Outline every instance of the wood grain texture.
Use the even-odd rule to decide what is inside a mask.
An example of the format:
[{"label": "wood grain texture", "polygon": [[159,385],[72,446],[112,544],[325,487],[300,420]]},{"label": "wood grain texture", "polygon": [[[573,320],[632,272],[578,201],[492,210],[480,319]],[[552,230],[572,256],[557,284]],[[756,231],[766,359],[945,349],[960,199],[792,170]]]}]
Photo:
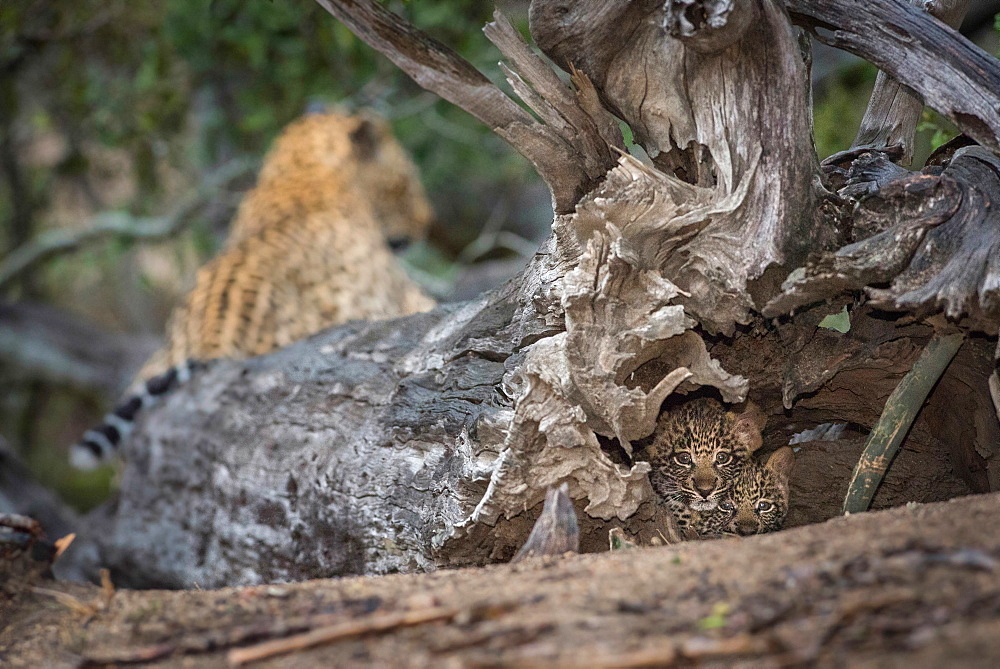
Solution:
[{"label": "wood grain texture", "polygon": [[963,37],[955,30],[902,0],[785,0],[784,4],[796,22],[811,29],[819,41],[855,54],[873,63],[890,76],[916,93],[923,102],[948,118],[965,134],[994,151],[1000,148],[1000,63],[993,57]]},{"label": "wood grain texture", "polygon": [[[880,71],[852,148],[867,148],[872,149],[899,146],[902,151],[898,162],[907,167],[912,163],[915,131],[923,109],[923,100],[908,87]],[[924,10],[950,27],[957,30],[968,11],[970,0],[910,0],[910,4]]]},{"label": "wood grain texture", "polygon": [[[577,200],[610,165],[612,153],[592,121],[568,128],[550,124],[553,116],[541,113],[550,123],[540,122],[494,85],[481,73],[452,50],[409,24],[375,0],[316,0],[320,5],[348,27],[361,39],[385,55],[423,87],[465,110],[487,125],[529,160],[552,191],[554,208],[560,212],[571,210]],[[519,45],[504,25],[506,21],[499,14],[491,35],[516,70],[518,66],[530,74],[540,72],[537,56]],[[527,95],[525,101],[531,106],[537,106],[547,98],[556,109],[563,111],[574,103],[559,79],[551,77],[545,80],[533,79],[538,94]],[[595,175],[592,164],[594,160],[605,168]],[[585,150],[600,147],[598,152]]]}]

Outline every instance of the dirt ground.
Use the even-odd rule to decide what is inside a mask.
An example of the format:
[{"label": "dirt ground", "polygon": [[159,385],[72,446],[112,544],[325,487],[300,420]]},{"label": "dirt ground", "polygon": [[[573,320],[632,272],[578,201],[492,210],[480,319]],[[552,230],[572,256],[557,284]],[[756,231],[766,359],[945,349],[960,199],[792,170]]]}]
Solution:
[{"label": "dirt ground", "polygon": [[167,667],[225,667],[242,663],[264,667],[393,666],[411,667],[704,666],[1000,667],[1000,493],[845,517],[764,536],[532,560],[518,564],[415,575],[353,578],[213,591],[120,591],[111,595],[94,586],[45,583],[26,593],[0,637],[0,665],[12,667],[146,666]]}]

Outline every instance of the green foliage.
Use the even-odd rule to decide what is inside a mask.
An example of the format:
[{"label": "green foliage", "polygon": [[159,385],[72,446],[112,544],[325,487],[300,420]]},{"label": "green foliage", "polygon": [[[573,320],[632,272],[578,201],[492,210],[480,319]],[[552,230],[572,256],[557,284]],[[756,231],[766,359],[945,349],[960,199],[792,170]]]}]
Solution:
[{"label": "green foliage", "polygon": [[634,134],[630,126],[623,121],[619,121],[619,127],[622,133],[624,143],[627,148],[631,149],[635,144]]},{"label": "green foliage", "polygon": [[698,622],[698,627],[704,630],[716,629],[721,628],[726,626],[728,622],[728,616],[731,611],[730,606],[724,602],[720,602],[713,605],[712,612],[710,615],[703,618]]},{"label": "green foliage", "polygon": [[[868,62],[845,68],[825,81],[822,89],[817,91],[814,109],[814,135],[818,154],[821,160],[834,153],[849,148],[855,137],[866,107],[878,70]],[[917,128],[914,151],[914,165],[921,166],[929,154],[957,134],[957,129],[948,119],[926,107]]]},{"label": "green foliage", "polygon": [[833,330],[842,333],[846,333],[850,330],[851,324],[850,318],[846,304],[839,313],[826,315],[817,326],[820,327]]},{"label": "green foliage", "polygon": [[[197,180],[199,172],[240,154],[260,155],[280,129],[315,103],[373,107],[394,120],[402,140],[424,169],[429,188],[454,180],[454,174],[501,173],[501,178],[523,178],[528,166],[476,120],[418,88],[410,79],[313,2],[269,2],[237,0],[165,0],[159,3],[136,3],[125,0],[82,0],[76,3],[45,3],[31,9],[18,2],[0,14],[0,71],[13,73],[16,91],[7,91],[9,99],[21,98],[20,110],[6,104],[10,123],[30,110],[33,130],[46,128],[72,138],[79,152],[77,170],[84,175],[91,166],[83,145],[93,142],[128,151],[140,191],[128,208],[135,214],[163,210],[159,171],[164,162]],[[424,0],[420,2],[386,2],[388,7],[463,55],[477,67],[495,72],[498,55],[482,34],[481,26],[491,18],[491,4],[467,0]]]},{"label": "green foliage", "polygon": [[917,131],[925,135],[924,139],[929,143],[930,150],[934,151],[958,134],[957,128],[951,122],[940,114],[929,108],[925,108],[921,116],[921,120],[917,126]]},{"label": "green foliage", "polygon": [[849,148],[857,133],[877,72],[875,67],[867,63],[863,63],[845,68],[835,75],[829,76],[822,91],[817,91],[814,109],[814,135],[818,156],[822,159],[834,153]]},{"label": "green foliage", "polygon": [[610,551],[616,551],[632,549],[637,547],[637,544],[628,537],[621,528],[615,527],[609,533],[609,545]]}]

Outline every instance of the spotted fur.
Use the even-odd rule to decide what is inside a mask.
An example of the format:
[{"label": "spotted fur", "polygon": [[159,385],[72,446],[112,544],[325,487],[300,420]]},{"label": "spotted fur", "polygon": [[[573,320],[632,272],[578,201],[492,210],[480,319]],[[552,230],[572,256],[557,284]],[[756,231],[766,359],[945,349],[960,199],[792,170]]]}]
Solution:
[{"label": "spotted fur", "polygon": [[715,509],[725,497],[730,485],[749,460],[752,452],[762,444],[757,412],[749,410],[741,415],[726,411],[718,401],[711,399],[699,399],[688,402],[676,409],[661,415],[649,445],[640,456],[651,463],[650,481],[654,490],[669,508],[681,529],[688,528],[698,513]]},{"label": "spotted fur", "polygon": [[749,535],[770,532],[780,529],[788,510],[789,498],[789,476],[794,464],[794,455],[791,448],[783,447],[772,454],[764,465],[752,459],[735,478],[725,497],[714,510],[697,512],[691,525],[699,535],[722,535],[726,534]]},{"label": "spotted fur", "polygon": [[306,337],[326,327],[357,319],[368,320],[396,317],[426,310],[435,304],[406,275],[390,249],[390,242],[423,237],[432,213],[414,167],[384,121],[371,115],[308,114],[288,126],[267,154],[255,188],[243,199],[223,251],[199,271],[193,289],[171,315],[165,349],[149,361],[139,375],[146,379],[190,359],[241,358],[265,354]]},{"label": "spotted fur", "polygon": [[422,237],[433,215],[414,167],[386,122],[371,115],[309,114],[288,125],[266,156],[255,188],[243,199],[223,251],[199,270],[192,290],[170,316],[166,346],[149,360],[140,373],[135,392],[72,448],[73,463],[87,469],[113,456],[121,439],[129,432],[137,411],[185,380],[197,361],[255,356],[268,353],[328,327],[356,319],[368,320],[397,317],[433,308],[434,303],[405,273],[392,253],[401,241]]}]

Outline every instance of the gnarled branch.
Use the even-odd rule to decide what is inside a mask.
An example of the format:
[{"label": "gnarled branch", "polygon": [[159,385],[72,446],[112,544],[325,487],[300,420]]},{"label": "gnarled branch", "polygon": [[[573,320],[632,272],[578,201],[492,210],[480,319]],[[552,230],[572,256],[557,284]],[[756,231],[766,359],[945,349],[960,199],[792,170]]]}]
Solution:
[{"label": "gnarled branch", "polygon": [[111,238],[118,238],[143,241],[158,241],[175,235],[192,221],[194,213],[210,199],[218,198],[220,189],[237,178],[251,173],[255,166],[250,162],[237,160],[223,166],[203,180],[197,189],[189,195],[170,213],[163,216],[137,218],[120,212],[107,212],[95,216],[91,224],[83,228],[59,228],[43,233],[36,239],[15,250],[0,263],[0,290],[5,289],[14,279],[53,257],[78,250],[88,245]]},{"label": "gnarled branch", "polygon": [[[409,24],[374,0],[316,0],[321,6],[351,29],[358,37],[386,56],[423,87],[460,107],[483,122],[529,160],[552,191],[554,207],[557,212],[570,211],[575,204],[613,164],[613,153],[606,143],[612,137],[604,131],[606,118],[589,119],[586,112],[575,104],[559,79],[539,77],[542,65],[536,56],[516,40],[509,25],[498,13],[495,26],[487,32],[516,69],[525,72],[538,95],[534,94],[510,71],[511,82],[529,105],[534,106],[544,122],[537,121],[470,64],[453,51]],[[603,147],[600,152],[593,152],[595,146]]]},{"label": "gnarled branch", "polygon": [[[852,148],[879,149],[896,146],[902,150],[897,163],[907,166],[912,162],[915,130],[924,106],[922,99],[908,87],[900,83],[881,70],[877,77],[871,97]],[[938,0],[930,2],[923,0],[910,0],[910,4],[924,9],[950,27],[958,29],[968,9],[970,0]]]},{"label": "gnarled branch", "polygon": [[1000,62],[948,26],[902,0],[783,0],[796,22],[813,30],[816,38],[827,44],[853,53],[873,63],[890,76],[919,95],[923,102],[948,118],[965,134],[994,151],[1000,150]]}]

